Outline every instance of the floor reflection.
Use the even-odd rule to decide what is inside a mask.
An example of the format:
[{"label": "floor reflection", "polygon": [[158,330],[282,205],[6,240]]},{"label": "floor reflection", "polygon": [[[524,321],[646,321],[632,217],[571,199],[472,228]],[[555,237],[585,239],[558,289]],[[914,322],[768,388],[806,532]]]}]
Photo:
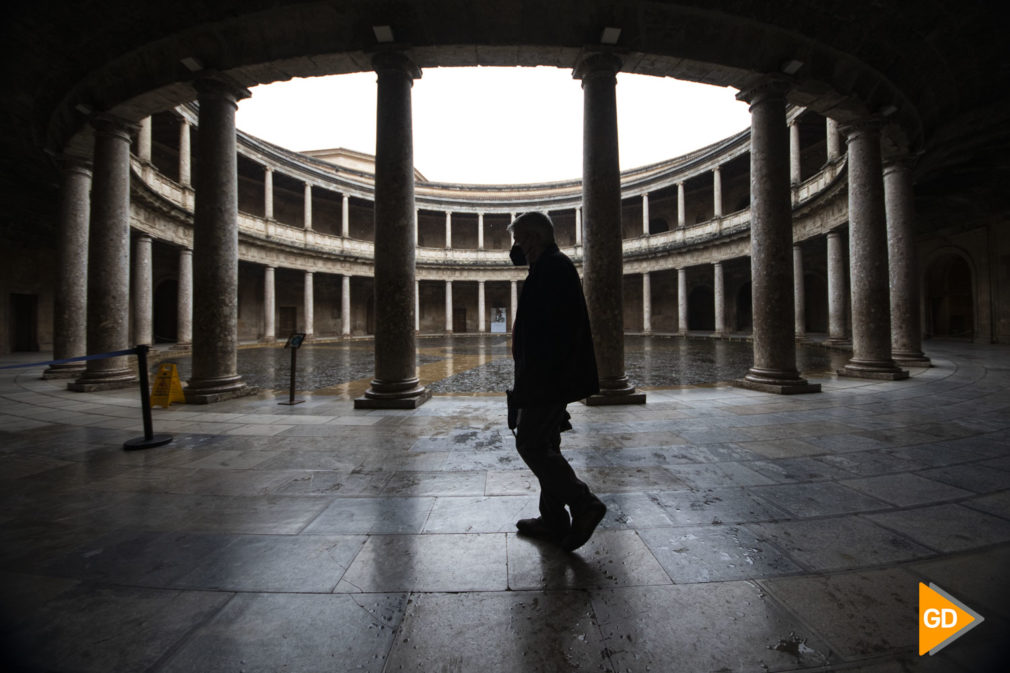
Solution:
[{"label": "floor reflection", "polygon": [[[753,363],[753,351],[750,342],[661,336],[626,336],[625,341],[625,366],[627,375],[636,386],[644,388],[667,388],[679,386],[712,384],[741,378]],[[418,377],[436,394],[498,394],[512,383],[513,371],[509,339],[506,335],[421,336],[417,340]],[[298,351],[295,384],[298,391],[349,399],[362,395],[368,387],[374,372],[373,341],[367,340],[307,344]],[[238,351],[238,370],[247,382],[264,390],[286,391],[290,383],[290,351],[278,346],[249,346]],[[797,344],[797,366],[804,375],[822,375],[844,365],[848,356],[844,352],[828,350],[814,345]],[[181,378],[186,381],[192,368],[189,355],[169,360],[177,364]]]}]

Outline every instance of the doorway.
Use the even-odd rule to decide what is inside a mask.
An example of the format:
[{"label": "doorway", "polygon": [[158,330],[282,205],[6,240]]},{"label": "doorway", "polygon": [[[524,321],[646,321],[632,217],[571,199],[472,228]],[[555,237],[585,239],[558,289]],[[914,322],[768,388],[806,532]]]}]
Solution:
[{"label": "doorway", "polygon": [[11,293],[10,298],[11,336],[11,351],[16,352],[34,352],[39,350],[37,326],[38,312],[38,296],[33,294],[17,294]]}]

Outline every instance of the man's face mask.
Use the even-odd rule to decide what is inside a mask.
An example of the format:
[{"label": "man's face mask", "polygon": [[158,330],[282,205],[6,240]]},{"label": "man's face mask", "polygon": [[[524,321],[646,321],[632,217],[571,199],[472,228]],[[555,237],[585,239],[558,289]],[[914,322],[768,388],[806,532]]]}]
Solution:
[{"label": "man's face mask", "polygon": [[510,251],[509,255],[512,262],[515,266],[525,266],[527,263],[527,259],[522,249],[518,243],[514,243]]}]

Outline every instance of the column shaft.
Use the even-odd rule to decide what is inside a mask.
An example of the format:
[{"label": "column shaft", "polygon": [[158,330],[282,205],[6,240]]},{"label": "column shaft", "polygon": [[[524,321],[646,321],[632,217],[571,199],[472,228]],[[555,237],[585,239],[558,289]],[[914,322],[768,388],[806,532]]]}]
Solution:
[{"label": "column shaft", "polygon": [[374,229],[374,239],[384,243],[374,249],[375,376],[364,396],[355,400],[355,408],[395,407],[415,408],[430,398],[430,392],[418,382],[416,362],[415,306],[411,299],[415,286],[415,263],[416,245],[411,93],[413,79],[421,76],[420,70],[401,52],[382,52],[373,56],[373,66],[377,73]]},{"label": "column shaft", "polygon": [[344,336],[349,336],[351,333],[351,295],[350,276],[344,275],[341,279],[341,331]]},{"label": "column shaft", "polygon": [[303,225],[305,230],[312,230],[312,185],[305,182],[304,189]]},{"label": "column shaft", "polygon": [[848,150],[849,249],[850,279],[852,298],[852,330],[853,356],[838,374],[856,377],[893,380],[906,378],[909,374],[896,365],[891,354],[890,290],[887,251],[887,231],[881,158],[879,121],[869,120],[845,127]]},{"label": "column shaft", "polygon": [[793,252],[794,305],[795,325],[794,332],[797,340],[802,340],[806,334],[805,301],[805,296],[803,262],[803,254],[801,246],[793,245]]},{"label": "column shaft", "polygon": [[888,161],[884,168],[884,182],[887,228],[890,288],[892,356],[898,363],[919,366],[930,366],[930,360],[922,352],[922,332],[917,254],[914,238],[915,213],[911,161],[907,156]]},{"label": "column shaft", "polygon": [[179,250],[178,271],[177,298],[177,346],[191,346],[192,341],[193,315],[193,277],[192,250],[185,248]]},{"label": "column shaft", "polygon": [[137,139],[136,152],[138,159],[146,163],[150,163],[152,154],[152,121],[150,115],[140,121]]},{"label": "column shaft", "polygon": [[683,182],[679,182],[677,185],[677,225],[681,228],[685,227],[686,223],[685,187]]},{"label": "column shaft", "polygon": [[515,279],[510,282],[510,306],[511,318],[510,327],[514,326],[517,312],[518,302],[518,283]]},{"label": "column shaft", "polygon": [[152,247],[153,241],[150,236],[142,235],[136,239],[135,248],[133,286],[133,306],[134,344],[153,345],[153,311]]},{"label": "column shaft", "polygon": [[268,166],[264,166],[264,219],[274,219],[273,181],[273,169]]},{"label": "column shaft", "polygon": [[484,248],[484,213],[478,213],[478,226],[477,230],[478,236],[478,249],[483,250]]},{"label": "column shaft", "polygon": [[714,312],[715,316],[714,325],[716,335],[722,336],[726,333],[725,322],[725,304],[724,271],[721,261],[713,264],[714,292]]},{"label": "column shaft", "polygon": [[836,121],[830,118],[826,118],[826,151],[828,161],[835,161],[840,155],[840,147],[838,125]]},{"label": "column shaft", "polygon": [[847,343],[845,326],[846,304],[848,298],[845,275],[845,258],[842,237],[839,231],[832,231],[827,234],[827,254],[829,334],[828,342],[837,344]]},{"label": "column shaft", "polygon": [[[87,355],[87,291],[90,194],[92,170],[90,161],[81,158],[65,156],[61,158],[61,186],[59,200],[59,260],[54,298],[53,329],[53,358],[60,359]],[[42,378],[70,378],[78,375],[86,368],[83,362],[73,362],[47,367]]]},{"label": "column shaft", "polygon": [[207,77],[196,82],[199,99],[199,130],[197,146],[197,173],[194,216],[194,314],[200,318],[194,322],[192,372],[185,394],[188,403],[210,403],[250,392],[237,370],[238,260],[238,211],[235,115],[238,99],[251,94],[227,79]]},{"label": "column shaft", "polygon": [[818,392],[820,387],[801,378],[797,370],[794,325],[791,200],[789,165],[789,135],[785,113],[786,84],[770,78],[754,89],[742,93],[737,97],[750,102],[752,146],[751,157],[751,248],[754,365],[738,384],[753,389],[782,394]]},{"label": "column shaft", "polygon": [[612,403],[645,403],[645,394],[636,394],[625,373],[622,281],[623,269],[621,211],[621,195],[616,97],[616,73],[622,64],[616,56],[606,53],[590,54],[577,66],[575,76],[581,78],[584,95],[582,200],[585,231],[584,250],[584,285],[595,349],[601,393],[586,400],[589,404]]},{"label": "column shaft", "polygon": [[577,246],[582,245],[583,237],[582,208],[577,206],[574,210],[575,214],[575,245]]},{"label": "column shaft", "polygon": [[445,214],[445,249],[452,249],[452,213],[448,211]]},{"label": "column shaft", "polygon": [[677,270],[678,276],[678,334],[686,335],[689,327],[688,322],[688,299],[686,275],[686,268],[681,268]]},{"label": "column shaft", "polygon": [[451,334],[453,331],[453,304],[452,281],[445,281],[445,332]]},{"label": "column shaft", "polygon": [[[90,355],[129,348],[130,239],[129,228],[130,204],[129,192],[130,176],[130,132],[128,124],[120,120],[106,117],[95,120],[95,142],[88,256],[87,291],[87,349]],[[84,373],[67,387],[78,392],[120,387],[134,384],[136,379],[125,356],[88,361]]]},{"label": "column shaft", "polygon": [[713,210],[714,218],[722,218],[723,212],[722,185],[720,168],[718,166],[713,169]]},{"label": "column shaft", "polygon": [[478,281],[478,332],[482,333],[486,331],[486,326],[485,315],[486,311],[485,304],[485,281]]},{"label": "column shaft", "polygon": [[264,270],[264,283],[263,287],[264,305],[263,315],[264,319],[263,342],[272,342],[276,340],[276,300],[275,277],[275,268],[267,266]]},{"label": "column shaft", "polygon": [[191,182],[192,178],[191,173],[192,162],[191,155],[191,131],[189,122],[185,119],[181,119],[179,129],[179,180],[180,184],[187,187],[191,186]]},{"label": "column shaft", "polygon": [[650,232],[649,223],[650,219],[649,206],[649,199],[648,194],[642,194],[642,231],[643,235],[648,235]]},{"label": "column shaft", "polygon": [[799,185],[801,181],[801,152],[799,127],[795,119],[789,126],[789,147],[790,183],[794,186]]},{"label": "column shaft", "polygon": [[651,315],[652,311],[651,302],[651,278],[648,272],[642,273],[642,293],[643,299],[642,303],[643,313],[643,332],[647,334],[651,333]]},{"label": "column shaft", "polygon": [[345,238],[349,236],[349,196],[345,194],[342,196],[341,217],[341,235]]},{"label": "column shaft", "polygon": [[314,273],[310,271],[306,271],[304,277],[304,297],[303,301],[304,313],[304,330],[307,339],[314,334]]}]

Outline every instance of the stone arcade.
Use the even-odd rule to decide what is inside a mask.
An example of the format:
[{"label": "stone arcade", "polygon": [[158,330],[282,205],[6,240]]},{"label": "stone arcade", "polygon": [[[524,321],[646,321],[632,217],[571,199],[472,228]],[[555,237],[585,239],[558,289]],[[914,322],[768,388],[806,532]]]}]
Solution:
[{"label": "stone arcade", "polygon": [[[297,2],[133,3],[106,1],[12,9],[4,27],[4,68],[0,354],[3,365],[119,350],[137,343],[171,344],[192,357],[186,407],[156,410],[156,424],[177,436],[170,446],[137,454],[118,450],[138,426],[133,363],[125,357],[0,373],[1,668],[26,671],[411,670],[992,670],[1005,663],[1010,549],[1010,225],[1010,85],[1004,36],[985,3],[755,2]],[[536,507],[502,422],[502,397],[432,395],[419,366],[419,335],[507,332],[524,272],[509,265],[506,225],[530,208],[550,212],[562,247],[584,275],[603,386],[600,396],[571,408],[575,429],[562,444],[612,511],[585,549],[571,556],[516,538],[512,523]],[[431,182],[412,164],[411,93],[426,67],[545,65],[569,70],[584,90],[582,178],[536,185],[465,185]],[[235,130],[235,106],[256,85],[293,77],[375,71],[378,142],[374,156],[337,149],[298,154]],[[733,86],[751,112],[751,129],[684,156],[620,171],[616,121],[617,71]],[[312,394],[298,407],[279,407],[272,391],[255,392],[237,362],[240,344],[281,342],[294,331],[374,352],[374,368],[357,401]],[[645,389],[632,375],[624,345],[628,334],[650,339],[748,340],[753,360],[735,385]],[[917,658],[913,639],[916,582],[933,581],[986,616],[985,623],[936,657]],[[796,352],[803,341],[841,350],[845,363],[831,373],[800,371]]]}]

